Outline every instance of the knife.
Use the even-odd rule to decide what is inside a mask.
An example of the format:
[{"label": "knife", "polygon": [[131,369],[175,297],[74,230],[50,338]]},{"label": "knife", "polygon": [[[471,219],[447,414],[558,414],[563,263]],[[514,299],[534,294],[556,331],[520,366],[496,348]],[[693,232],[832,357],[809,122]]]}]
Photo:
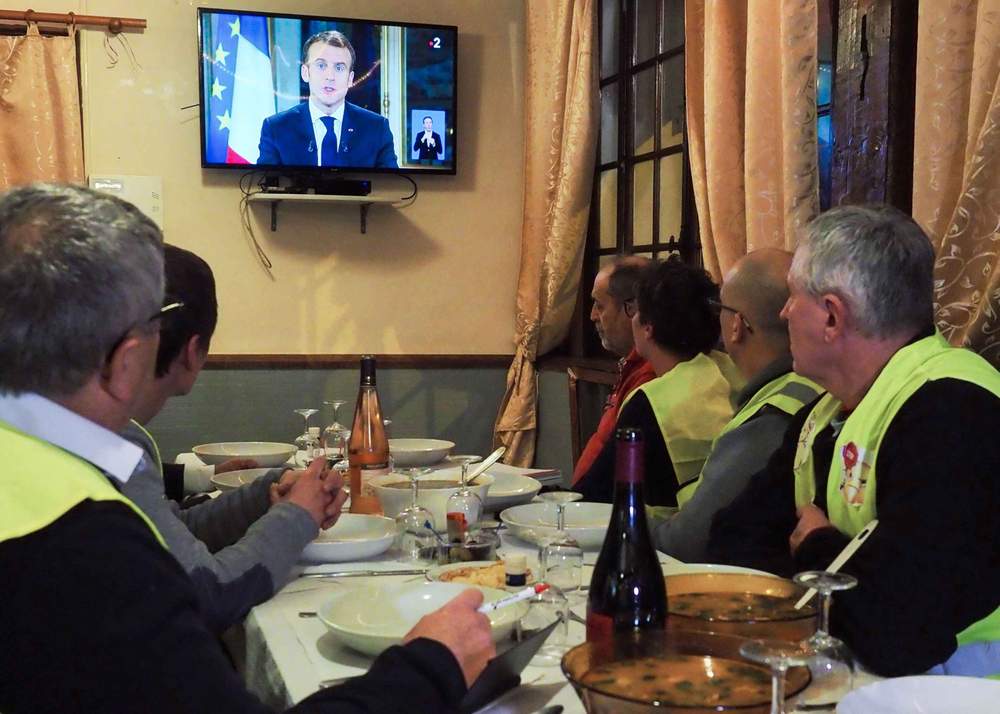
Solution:
[{"label": "knife", "polygon": [[427,569],[412,569],[410,570],[366,570],[336,571],[316,573],[307,573],[300,576],[302,578],[328,578],[351,577],[393,576],[416,575],[426,575]]}]

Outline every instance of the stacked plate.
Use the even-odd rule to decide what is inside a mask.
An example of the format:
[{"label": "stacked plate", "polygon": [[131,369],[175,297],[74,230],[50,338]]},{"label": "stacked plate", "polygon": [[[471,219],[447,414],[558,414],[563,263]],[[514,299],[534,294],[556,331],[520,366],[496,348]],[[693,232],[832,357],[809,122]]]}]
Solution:
[{"label": "stacked plate", "polygon": [[270,468],[256,468],[232,471],[214,475],[210,479],[212,484],[216,486],[220,491],[227,491],[236,489],[251,483],[270,471]]},{"label": "stacked plate", "polygon": [[321,532],[318,537],[303,550],[300,560],[311,563],[325,563],[364,560],[385,552],[392,544],[395,537],[395,523],[393,519],[371,515],[343,513],[333,527]]}]

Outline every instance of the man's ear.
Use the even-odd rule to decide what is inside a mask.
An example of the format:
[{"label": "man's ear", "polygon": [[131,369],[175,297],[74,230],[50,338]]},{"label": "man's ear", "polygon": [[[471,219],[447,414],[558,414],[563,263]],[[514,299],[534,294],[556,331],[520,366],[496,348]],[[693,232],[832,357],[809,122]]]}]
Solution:
[{"label": "man's ear", "polygon": [[100,383],[105,392],[117,401],[126,404],[131,404],[147,381],[153,379],[156,349],[158,337],[146,337],[132,333],[128,335],[110,355],[101,371]]},{"label": "man's ear", "polygon": [[190,371],[200,371],[205,359],[205,353],[201,346],[199,335],[192,335],[185,344],[179,356],[184,368]]},{"label": "man's ear", "polygon": [[743,320],[740,319],[740,313],[733,312],[728,326],[726,329],[729,333],[729,344],[739,344],[745,341],[747,334]]},{"label": "man's ear", "polygon": [[839,295],[832,293],[822,295],[821,302],[826,314],[826,319],[823,332],[825,342],[830,343],[843,336],[847,330],[850,311],[848,305]]},{"label": "man's ear", "polygon": [[300,67],[300,74],[302,81],[308,84],[309,80],[309,74],[308,65],[303,62]]}]

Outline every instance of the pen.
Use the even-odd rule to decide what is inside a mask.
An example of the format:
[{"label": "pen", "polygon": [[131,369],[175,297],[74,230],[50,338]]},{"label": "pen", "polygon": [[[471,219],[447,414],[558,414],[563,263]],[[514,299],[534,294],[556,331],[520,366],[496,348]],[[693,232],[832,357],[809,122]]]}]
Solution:
[{"label": "pen", "polygon": [[496,601],[485,603],[478,608],[478,612],[485,614],[532,597],[550,588],[547,583],[539,583],[533,586],[528,587],[508,597]]}]

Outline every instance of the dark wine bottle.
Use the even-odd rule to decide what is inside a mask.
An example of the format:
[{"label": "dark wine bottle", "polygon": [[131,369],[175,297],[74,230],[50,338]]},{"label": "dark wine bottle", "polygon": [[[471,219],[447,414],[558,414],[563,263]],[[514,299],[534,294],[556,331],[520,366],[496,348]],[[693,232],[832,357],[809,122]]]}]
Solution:
[{"label": "dark wine bottle", "polygon": [[610,523],[590,581],[586,623],[587,642],[609,641],[617,635],[644,630],[664,629],[666,625],[667,601],[664,578],[647,524],[643,493],[644,466],[643,437],[639,429],[625,427],[617,430],[614,502]]},{"label": "dark wine bottle", "polygon": [[377,514],[381,512],[380,502],[370,482],[372,478],[389,472],[389,447],[376,386],[375,357],[367,355],[362,357],[360,386],[348,448],[348,454],[350,469],[351,513]]}]

